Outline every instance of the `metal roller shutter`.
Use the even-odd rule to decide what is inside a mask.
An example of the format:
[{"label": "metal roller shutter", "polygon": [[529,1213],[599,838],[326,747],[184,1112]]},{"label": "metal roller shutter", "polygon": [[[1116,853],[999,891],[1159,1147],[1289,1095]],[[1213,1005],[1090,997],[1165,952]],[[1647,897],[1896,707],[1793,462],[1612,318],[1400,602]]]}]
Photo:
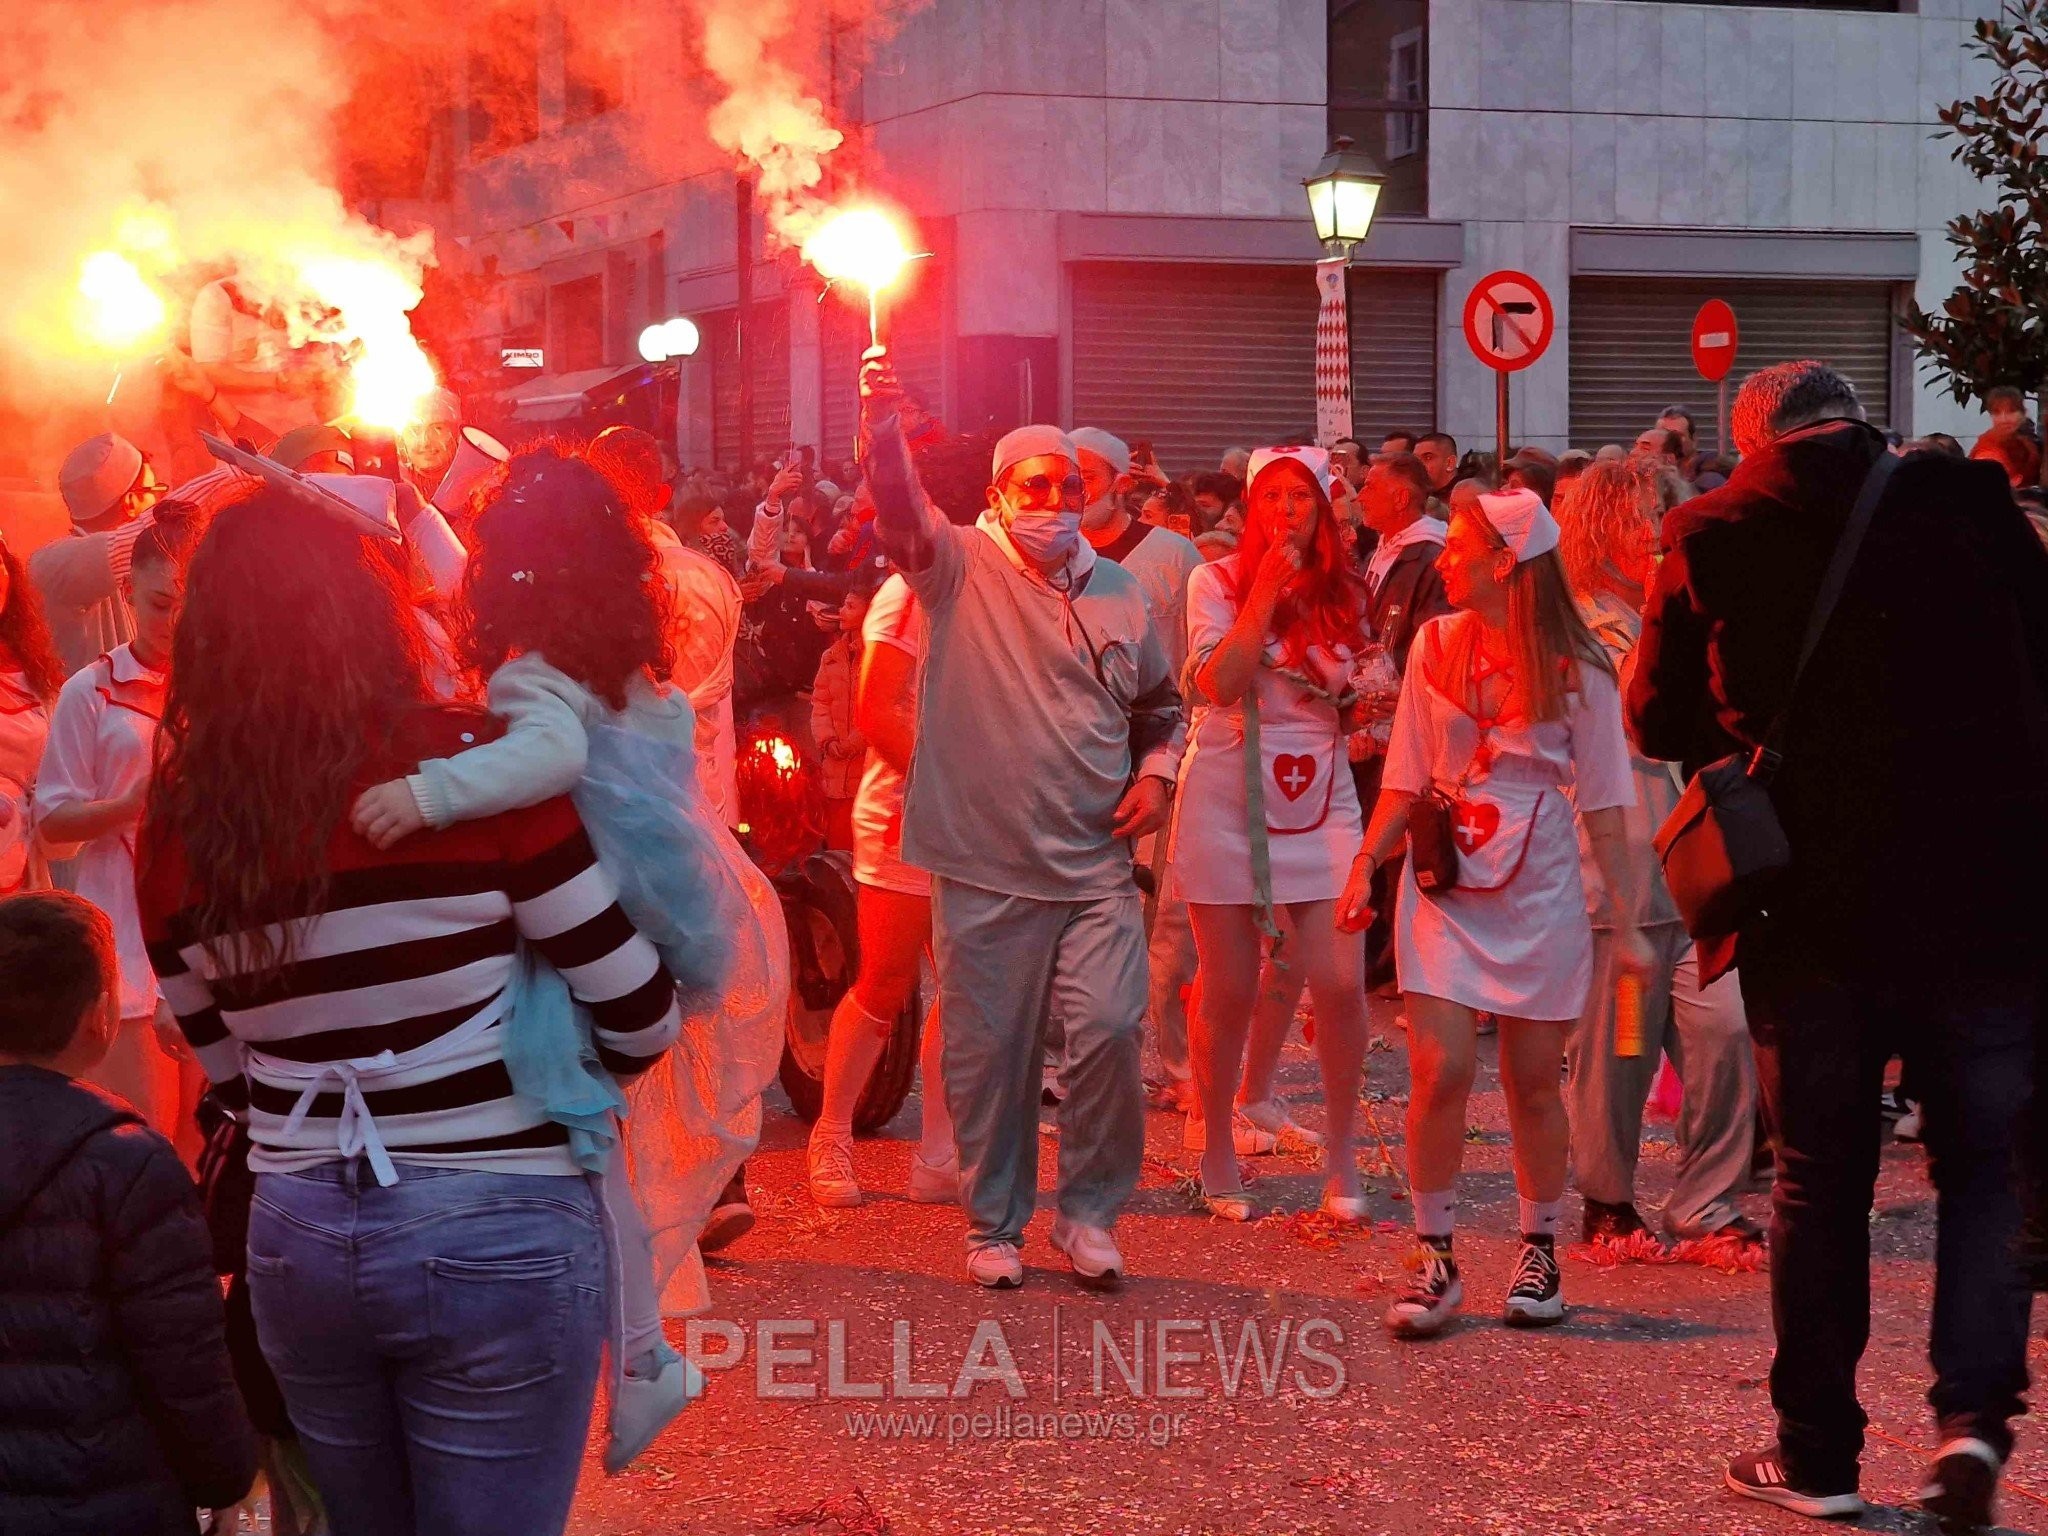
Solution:
[{"label": "metal roller shutter", "polygon": [[[885,317],[888,344],[905,390],[934,415],[946,421],[944,317],[950,313],[950,299],[939,257],[914,263],[898,291],[891,293]],[[858,426],[858,378],[860,358],[869,341],[865,307],[832,294],[824,299],[821,332],[825,371],[822,383],[823,457],[833,460],[850,458]]]},{"label": "metal roller shutter", "polygon": [[[1314,423],[1313,366],[1317,298],[1312,274],[1306,267],[1179,264],[1078,264],[1072,268],[1072,394],[1074,422],[1101,425],[1131,440],[1149,440],[1169,473],[1213,467],[1230,447],[1250,447],[1311,433]],[[1396,425],[1428,426],[1435,420],[1437,276],[1433,273],[1358,268],[1351,275],[1355,422],[1362,438]]]},{"label": "metal roller shutter", "polygon": [[[753,451],[757,461],[770,461],[788,447],[790,428],[788,317],[783,300],[755,303],[748,337],[753,348]],[[714,462],[721,467],[736,468],[739,436],[739,373],[733,309],[712,314],[703,325],[705,344],[712,362]]]},{"label": "metal roller shutter", "polygon": [[1569,338],[1570,436],[1572,445],[1593,450],[1609,442],[1630,443],[1667,404],[1682,404],[1693,413],[1702,446],[1714,446],[1716,387],[1700,378],[1690,358],[1691,327],[1698,309],[1708,298],[1724,298],[1737,313],[1740,349],[1728,382],[1732,393],[1751,372],[1778,362],[1812,356],[1849,376],[1875,425],[1890,424],[1893,328],[1891,284],[1879,283],[1604,277],[1572,279],[1570,294]]}]

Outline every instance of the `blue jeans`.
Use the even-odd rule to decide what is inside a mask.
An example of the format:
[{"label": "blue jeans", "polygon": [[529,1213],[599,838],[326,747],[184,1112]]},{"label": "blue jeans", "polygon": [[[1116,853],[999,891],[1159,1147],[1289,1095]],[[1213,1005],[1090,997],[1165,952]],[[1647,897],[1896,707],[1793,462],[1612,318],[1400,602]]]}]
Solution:
[{"label": "blue jeans", "polygon": [[2014,1139],[2034,1074],[2035,989],[2031,984],[1975,982],[1930,986],[1893,972],[1848,982],[1806,965],[1746,961],[1740,977],[1778,1169],[1770,1241],[1770,1285],[1777,1347],[1769,1379],[1782,1450],[1798,1476],[1820,1482],[1854,1478],[1866,1421],[1857,1399],[1854,1376],[1869,1335],[1869,1218],[1880,1154],[1879,1092],[1889,1055],[1902,1052],[1920,1100],[1938,1223],[1930,1353],[1936,1379],[1929,1396],[1941,1437],[1975,1436],[2007,1457],[2014,1443],[2009,1421],[2023,1412],[2031,1295],[2013,1254],[2021,1214],[2014,1181]]},{"label": "blue jeans", "polygon": [[279,1383],[337,1536],[558,1536],[567,1523],[590,1417],[604,1330],[605,1265],[597,1196],[582,1178],[500,1174],[404,1166],[399,1184],[380,1188],[360,1160],[257,1178],[249,1231],[248,1279],[258,1338]]}]

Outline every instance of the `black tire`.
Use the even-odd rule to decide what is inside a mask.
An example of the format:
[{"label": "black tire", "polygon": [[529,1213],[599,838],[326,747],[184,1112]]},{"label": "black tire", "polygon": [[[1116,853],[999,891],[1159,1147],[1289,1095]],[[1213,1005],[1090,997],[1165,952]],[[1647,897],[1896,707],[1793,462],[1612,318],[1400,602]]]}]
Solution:
[{"label": "black tire", "polygon": [[[825,1051],[831,1016],[858,970],[857,894],[848,857],[841,852],[812,855],[799,875],[779,885],[790,935],[792,986],[779,1079],[798,1118],[814,1124],[822,1106]],[[916,1076],[921,1043],[922,997],[915,991],[895,1020],[889,1039],[856,1106],[853,1123],[856,1134],[873,1134],[894,1119],[906,1100]]]}]

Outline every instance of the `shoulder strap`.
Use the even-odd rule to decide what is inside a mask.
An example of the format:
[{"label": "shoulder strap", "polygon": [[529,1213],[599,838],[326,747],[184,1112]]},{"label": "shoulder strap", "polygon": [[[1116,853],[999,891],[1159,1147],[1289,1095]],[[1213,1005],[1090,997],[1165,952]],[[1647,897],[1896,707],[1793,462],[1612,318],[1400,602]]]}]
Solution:
[{"label": "shoulder strap", "polygon": [[1829,624],[1885,488],[1900,458],[1885,448],[1869,470],[1848,519],[1838,537],[1814,602],[1784,703],[1750,766],[1752,775],[1767,780],[1782,762],[1782,745],[1792,702],[1807,666]]}]

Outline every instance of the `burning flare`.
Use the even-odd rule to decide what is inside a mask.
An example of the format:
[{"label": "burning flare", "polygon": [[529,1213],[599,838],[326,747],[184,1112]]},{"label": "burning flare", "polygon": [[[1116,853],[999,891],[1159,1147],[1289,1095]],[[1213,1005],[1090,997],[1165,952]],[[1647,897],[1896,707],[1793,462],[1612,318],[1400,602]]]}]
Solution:
[{"label": "burning flare", "polygon": [[853,207],[829,217],[803,242],[802,257],[829,281],[847,281],[864,290],[868,301],[871,345],[880,345],[878,295],[897,281],[913,256],[896,221],[876,207]]},{"label": "burning flare", "polygon": [[349,415],[365,425],[397,431],[415,421],[425,400],[440,384],[435,370],[411,333],[408,313],[421,299],[419,284],[396,263],[354,256],[319,256],[305,262],[297,275],[309,293],[338,314],[332,338],[352,345],[352,400]]},{"label": "burning flare", "polygon": [[165,302],[130,260],[117,252],[103,249],[88,256],[81,265],[77,288],[81,303],[79,330],[90,344],[110,352],[129,353],[140,351],[164,330],[167,312]]}]

